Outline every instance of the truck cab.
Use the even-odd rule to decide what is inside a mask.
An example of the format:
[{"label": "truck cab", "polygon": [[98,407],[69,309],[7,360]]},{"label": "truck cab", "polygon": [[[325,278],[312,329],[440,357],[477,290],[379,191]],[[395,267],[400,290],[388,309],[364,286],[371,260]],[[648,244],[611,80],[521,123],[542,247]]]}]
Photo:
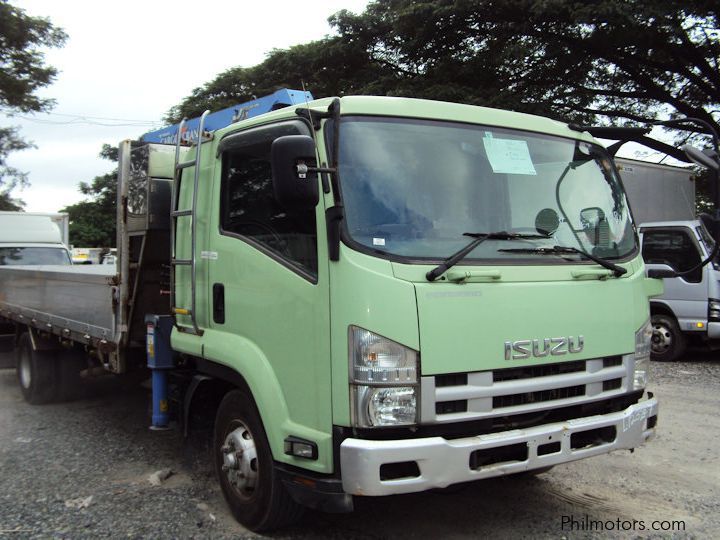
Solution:
[{"label": "truck cab", "polygon": [[[566,462],[639,446],[654,435],[660,406],[648,388],[652,329],[648,299],[662,293],[662,281],[646,277],[638,237],[621,179],[609,153],[585,129],[530,115],[466,105],[403,98],[347,96],[300,103],[236,121],[206,134],[207,111],[191,129],[178,125],[176,145],[125,140],[119,147],[117,267],[54,273],[0,268],[0,309],[20,325],[19,366],[28,366],[26,396],[44,402],[58,394],[36,389],[32,366],[49,366],[68,351],[33,348],[33,337],[74,341],[76,353],[88,350],[111,371],[121,373],[144,362],[153,370],[153,426],[161,427],[173,407],[187,430],[198,417],[210,419],[212,457],[222,491],[235,517],[250,530],[270,530],[292,522],[306,506],[328,511],[350,511],[355,497],[410,493],[505,475],[544,470]],[[82,306],[68,304],[69,293],[85,298]],[[55,314],[49,330],[40,312]]]},{"label": "truck cab", "polygon": [[[202,146],[202,158],[185,169],[178,191],[173,307],[177,325],[172,334],[172,348],[186,355],[203,375],[228,381],[236,387],[220,402],[213,443],[222,491],[239,520],[254,529],[266,528],[272,490],[286,491],[296,501],[322,508],[347,508],[353,495],[379,496],[420,491],[472,480],[545,468],[586,456],[639,445],[654,433],[658,402],[645,392],[650,335],[648,297],[660,293],[659,281],[646,278],[635,229],[619,176],[609,156],[590,135],[550,120],[504,111],[420,100],[371,97],[346,97],[278,111],[216,131]],[[305,149],[288,159],[281,158],[283,148],[297,143]],[[281,180],[294,171],[299,172],[288,196]]]},{"label": "truck cab", "polygon": [[68,265],[72,263],[67,245],[68,237],[68,214],[51,214],[16,212],[0,212],[0,265]]},{"label": "truck cab", "polygon": [[642,253],[647,269],[670,270],[689,273],[676,277],[664,278],[664,294],[651,300],[652,323],[653,327],[652,356],[653,360],[672,361],[681,358],[689,342],[695,342],[715,345],[720,337],[720,263],[717,259],[700,268],[700,263],[709,257],[715,246],[712,236],[701,220],[669,221],[646,222],[640,225],[640,236],[642,244]]}]

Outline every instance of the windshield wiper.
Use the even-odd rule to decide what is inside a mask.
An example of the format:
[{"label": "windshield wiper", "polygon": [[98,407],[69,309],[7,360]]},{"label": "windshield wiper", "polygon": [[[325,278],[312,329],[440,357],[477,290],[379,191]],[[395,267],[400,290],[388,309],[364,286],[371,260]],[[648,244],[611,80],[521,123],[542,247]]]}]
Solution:
[{"label": "windshield wiper", "polygon": [[474,238],[469,244],[447,258],[439,265],[427,273],[425,278],[429,281],[434,281],[449,269],[455,265],[483,242],[487,240],[512,240],[542,238],[550,238],[547,235],[533,234],[510,233],[502,231],[487,233],[465,233],[462,235]]},{"label": "windshield wiper", "polygon": [[552,247],[524,248],[514,249],[500,249],[497,251],[505,252],[542,254],[552,254],[575,253],[595,262],[603,267],[612,271],[617,278],[627,273],[627,269],[611,262],[597,257],[577,248],[569,246],[554,246]]}]

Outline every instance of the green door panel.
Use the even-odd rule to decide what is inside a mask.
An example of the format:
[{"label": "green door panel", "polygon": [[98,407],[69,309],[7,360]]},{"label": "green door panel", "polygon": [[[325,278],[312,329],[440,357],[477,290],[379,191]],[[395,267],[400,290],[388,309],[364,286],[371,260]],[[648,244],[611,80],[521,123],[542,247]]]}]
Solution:
[{"label": "green door panel", "polygon": [[[276,375],[276,370],[258,346],[243,337],[219,330],[207,329],[203,337],[205,343],[204,350],[205,358],[231,368],[242,375],[252,394],[261,416],[275,459],[294,465],[314,470],[323,473],[331,472],[328,468],[328,456],[332,456],[332,435],[327,431],[321,431],[294,421],[285,398],[286,393]],[[290,435],[317,442],[320,460],[314,462],[285,455],[283,440]]]},{"label": "green door panel", "polygon": [[[317,244],[318,271],[314,281],[284,261],[282,249],[275,253],[255,243],[246,236],[221,231],[221,191],[222,159],[220,155],[214,177],[212,208],[206,248],[213,255],[206,261],[208,278],[205,293],[209,299],[205,356],[234,368],[248,381],[258,404],[272,450],[274,459],[322,472],[332,472],[332,432],[329,300],[329,286],[326,243],[324,239],[324,209],[321,202],[315,210],[314,217],[320,238]],[[283,439],[289,435],[311,440],[319,446],[318,461],[298,460],[284,454]],[[213,321],[212,292],[214,283],[224,286],[224,323],[217,323]],[[258,176],[261,189],[267,189],[267,176]],[[273,230],[260,230],[262,234],[273,235]],[[256,173],[250,172],[246,178],[254,178]]]}]

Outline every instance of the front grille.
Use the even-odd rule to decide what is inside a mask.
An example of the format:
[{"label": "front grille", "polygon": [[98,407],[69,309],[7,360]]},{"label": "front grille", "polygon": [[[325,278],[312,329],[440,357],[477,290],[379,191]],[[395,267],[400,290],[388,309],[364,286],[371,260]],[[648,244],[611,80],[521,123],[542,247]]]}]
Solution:
[{"label": "front grille", "polygon": [[618,379],[607,380],[603,382],[603,391],[607,391],[616,389],[621,388],[622,384],[622,379],[620,378],[616,378]]},{"label": "front grille", "polygon": [[611,357],[608,357],[603,359],[603,367],[607,368],[610,367],[619,366],[623,364],[623,357],[621,356],[615,356]]},{"label": "front grille", "polygon": [[458,401],[436,402],[436,414],[440,415],[444,414],[448,414],[462,412],[467,412],[467,400],[456,400]]},{"label": "front grille", "polygon": [[467,385],[467,373],[458,373],[452,374],[439,375],[435,377],[435,387],[459,386]]},{"label": "front grille", "polygon": [[549,364],[537,366],[529,366],[497,370],[493,371],[493,378],[494,382],[535,378],[585,371],[586,365],[586,361],[576,361],[557,364]]},{"label": "front grille", "polygon": [[510,407],[534,403],[565,399],[585,395],[585,385],[577,385],[577,386],[554,389],[493,397],[493,408],[499,408]]},{"label": "front grille", "polygon": [[423,377],[421,383],[422,423],[430,423],[488,419],[498,417],[512,418],[516,416],[545,414],[550,409],[613,397],[631,391],[633,355],[626,355],[575,361],[506,368],[489,371],[437,375]]}]

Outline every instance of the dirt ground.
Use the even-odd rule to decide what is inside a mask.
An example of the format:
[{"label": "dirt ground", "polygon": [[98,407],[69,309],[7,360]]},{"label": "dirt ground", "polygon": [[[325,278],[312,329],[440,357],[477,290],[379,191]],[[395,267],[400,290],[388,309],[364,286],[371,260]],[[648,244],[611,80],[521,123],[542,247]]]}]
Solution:
[{"label": "dirt ground", "polygon": [[[683,361],[670,364],[654,363],[651,387],[661,402],[657,437],[633,453],[625,451],[564,465],[536,477],[511,477],[478,482],[457,491],[436,492],[381,498],[357,498],[355,513],[336,515],[308,512],[299,525],[271,536],[277,538],[480,538],[485,536],[523,538],[678,537],[708,538],[720,536],[720,462],[716,445],[720,439],[720,354],[694,352]],[[204,437],[184,441],[176,431],[156,432],[148,430],[148,393],[134,381],[100,380],[92,382],[88,396],[77,402],[31,407],[22,400],[13,369],[0,369],[0,538],[226,538],[255,537],[232,520],[215,484]],[[149,475],[166,468],[173,474],[159,486],[151,485]]]}]

